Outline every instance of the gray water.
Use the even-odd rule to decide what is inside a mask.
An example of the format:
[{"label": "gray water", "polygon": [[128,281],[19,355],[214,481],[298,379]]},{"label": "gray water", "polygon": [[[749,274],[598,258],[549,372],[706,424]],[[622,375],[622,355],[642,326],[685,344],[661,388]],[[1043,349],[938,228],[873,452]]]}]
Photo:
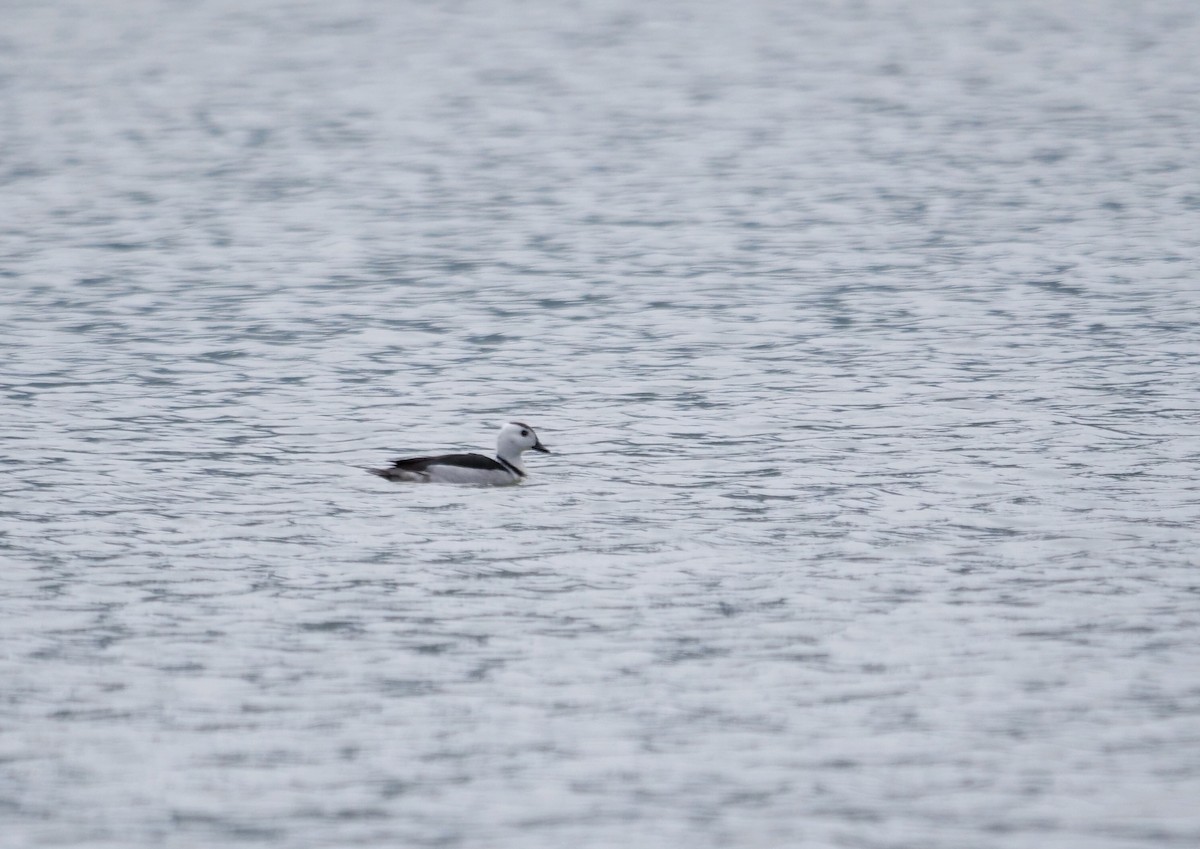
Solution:
[{"label": "gray water", "polygon": [[[1114,849],[1200,845],[1200,31],[1195,2],[654,2],[9,2],[0,23],[0,562],[0,847],[163,847],[863,847],[867,849]],[[357,469],[411,453],[491,449],[499,421],[530,421],[555,454],[528,456],[529,482],[506,490],[388,484]]]}]

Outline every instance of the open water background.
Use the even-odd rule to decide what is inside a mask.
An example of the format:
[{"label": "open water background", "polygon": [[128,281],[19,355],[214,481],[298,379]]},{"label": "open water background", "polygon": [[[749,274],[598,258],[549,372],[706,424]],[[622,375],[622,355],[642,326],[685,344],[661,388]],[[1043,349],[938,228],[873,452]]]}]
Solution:
[{"label": "open water background", "polygon": [[[1115,849],[1200,846],[1200,8],[1193,2],[631,2],[94,2],[6,0],[0,45],[0,847],[863,847],[867,849]],[[529,483],[501,490],[387,484],[356,469],[408,453],[491,448],[498,421],[529,420],[556,454],[529,456]]]}]

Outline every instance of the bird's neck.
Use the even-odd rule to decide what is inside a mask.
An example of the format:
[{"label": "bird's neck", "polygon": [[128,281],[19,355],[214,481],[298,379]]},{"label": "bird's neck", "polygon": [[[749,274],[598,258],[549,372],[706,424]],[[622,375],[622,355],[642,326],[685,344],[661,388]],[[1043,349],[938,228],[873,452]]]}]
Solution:
[{"label": "bird's neck", "polygon": [[526,472],[520,462],[520,453],[512,454],[497,451],[497,458],[499,462],[520,476],[525,476]]}]

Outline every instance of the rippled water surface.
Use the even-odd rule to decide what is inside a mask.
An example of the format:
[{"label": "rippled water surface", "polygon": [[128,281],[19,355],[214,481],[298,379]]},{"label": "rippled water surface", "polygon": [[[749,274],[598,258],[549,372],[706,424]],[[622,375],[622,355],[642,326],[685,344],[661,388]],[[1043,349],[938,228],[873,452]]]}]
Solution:
[{"label": "rippled water surface", "polygon": [[[1200,10],[1191,2],[660,2],[17,2],[6,2],[0,40],[0,472],[0,847],[122,847],[863,847],[867,849],[1117,849],[1200,846],[1200,108]],[[507,490],[388,484],[358,469],[406,454],[491,449],[498,422],[529,420],[555,454],[527,456],[531,480]]]}]

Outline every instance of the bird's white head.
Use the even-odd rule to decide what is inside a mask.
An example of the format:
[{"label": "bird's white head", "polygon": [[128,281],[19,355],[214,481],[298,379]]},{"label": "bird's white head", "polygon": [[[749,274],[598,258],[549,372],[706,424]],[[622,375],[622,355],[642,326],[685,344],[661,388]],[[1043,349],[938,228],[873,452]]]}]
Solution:
[{"label": "bird's white head", "polygon": [[497,442],[497,455],[507,460],[517,461],[525,450],[533,450],[545,453],[550,453],[549,449],[542,445],[535,431],[526,424],[519,422],[508,422],[501,427]]}]

